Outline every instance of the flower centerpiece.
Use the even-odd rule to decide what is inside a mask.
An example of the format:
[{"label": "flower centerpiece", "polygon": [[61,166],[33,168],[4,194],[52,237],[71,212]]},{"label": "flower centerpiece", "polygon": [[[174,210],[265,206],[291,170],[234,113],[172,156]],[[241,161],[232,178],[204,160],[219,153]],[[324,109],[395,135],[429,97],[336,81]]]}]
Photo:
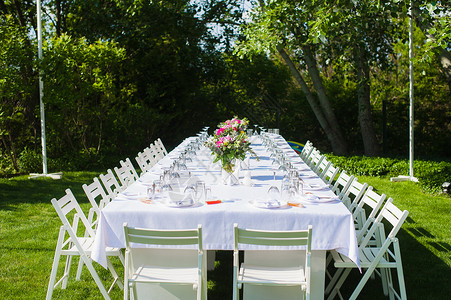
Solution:
[{"label": "flower centerpiece", "polygon": [[248,136],[246,132],[247,126],[249,122],[247,118],[240,119],[237,117],[232,118],[234,119],[224,121],[218,125],[218,128],[205,144],[211,151],[213,156],[215,156],[213,163],[221,161],[222,167],[226,172],[231,173],[233,172],[234,164],[234,159],[245,160],[246,153],[250,153],[254,156],[256,156],[254,151],[250,147],[251,144],[248,140]]}]

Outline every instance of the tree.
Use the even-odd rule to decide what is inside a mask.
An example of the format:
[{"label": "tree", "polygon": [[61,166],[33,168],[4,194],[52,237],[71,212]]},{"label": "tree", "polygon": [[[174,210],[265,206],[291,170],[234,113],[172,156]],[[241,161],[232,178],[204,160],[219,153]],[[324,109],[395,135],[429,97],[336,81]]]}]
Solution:
[{"label": "tree", "polygon": [[28,37],[28,32],[30,28],[27,22],[28,10],[28,2],[13,2],[15,3],[0,1],[0,42],[2,45],[0,52],[0,136],[2,149],[10,158],[15,170],[19,170],[18,158],[21,150],[36,136],[36,131],[33,131],[33,125],[37,125],[34,113],[34,106],[37,101],[37,86],[34,81],[36,73],[33,69],[34,62],[34,56],[31,47],[32,44]]},{"label": "tree", "polygon": [[[450,94],[451,96],[451,55],[450,51],[451,47],[451,4],[447,1],[425,1],[413,1],[412,15],[417,25],[427,38],[426,44],[428,47],[428,52],[430,51],[439,54],[438,56],[442,71],[447,80]],[[432,55],[425,54],[424,59],[430,62]]]},{"label": "tree", "polygon": [[[328,138],[333,150],[337,154],[345,154],[347,150],[347,144],[344,138],[338,121],[335,115],[320,75],[316,58],[315,45],[308,40],[309,34],[309,23],[314,16],[312,13],[315,9],[313,4],[305,2],[279,1],[260,1],[250,14],[251,20],[244,28],[243,37],[238,43],[238,52],[241,56],[253,53],[264,53],[268,51],[277,51],[290,69],[295,79],[303,90],[310,105],[317,119]],[[317,94],[318,101],[313,94],[293,60],[301,59],[301,66],[305,64]],[[294,52],[291,56],[289,51]]]}]

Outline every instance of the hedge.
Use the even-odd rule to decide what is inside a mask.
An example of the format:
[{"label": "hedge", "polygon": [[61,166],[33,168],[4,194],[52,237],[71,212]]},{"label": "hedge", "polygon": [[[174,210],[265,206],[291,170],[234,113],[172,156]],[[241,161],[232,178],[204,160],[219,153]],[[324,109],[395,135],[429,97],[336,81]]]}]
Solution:
[{"label": "hedge", "polygon": [[[348,173],[355,176],[363,175],[366,176],[378,176],[376,177],[386,176],[395,177],[399,175],[409,175],[409,161],[391,158],[377,157],[353,156],[349,157],[341,156],[337,156],[330,154],[326,154],[327,158],[336,166],[344,170]],[[443,182],[451,182],[451,163],[443,161],[439,162],[431,161],[415,160],[413,165],[414,171],[414,176],[419,179],[419,183],[426,192],[434,193],[441,192]]]}]

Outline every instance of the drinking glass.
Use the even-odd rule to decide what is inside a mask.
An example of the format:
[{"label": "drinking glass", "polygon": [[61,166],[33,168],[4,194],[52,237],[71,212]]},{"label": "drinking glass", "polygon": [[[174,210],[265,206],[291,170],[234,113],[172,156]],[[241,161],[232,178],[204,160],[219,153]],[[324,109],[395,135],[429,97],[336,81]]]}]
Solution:
[{"label": "drinking glass", "polygon": [[195,192],[196,200],[198,200],[199,201],[205,193],[205,182],[203,181],[197,181],[196,184]]},{"label": "drinking glass", "polygon": [[270,200],[277,201],[280,196],[280,194],[279,189],[275,186],[271,186],[268,190],[268,192],[267,192],[269,196]]},{"label": "drinking glass", "polygon": [[205,187],[205,201],[209,201],[211,198],[211,187]]}]

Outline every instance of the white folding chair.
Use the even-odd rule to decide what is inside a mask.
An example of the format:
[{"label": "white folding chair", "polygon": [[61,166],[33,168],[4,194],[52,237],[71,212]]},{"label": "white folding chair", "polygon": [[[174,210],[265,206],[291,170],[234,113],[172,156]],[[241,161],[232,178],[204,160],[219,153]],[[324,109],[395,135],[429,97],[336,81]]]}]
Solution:
[{"label": "white folding chair", "polygon": [[325,157],[325,156],[321,154],[319,150],[315,148],[307,159],[307,163],[309,167],[313,170],[315,169],[317,165],[321,163],[321,162]]},{"label": "white folding chair", "polygon": [[300,154],[301,159],[305,162],[306,162],[306,158],[309,156],[312,151],[314,147],[312,142],[308,140],[305,144]]},{"label": "white folding chair", "polygon": [[342,194],[340,198],[342,202],[346,205],[346,206],[352,214],[357,206],[358,206],[361,199],[365,192],[368,187],[368,183],[363,183],[363,184],[358,182],[357,178],[354,178],[354,179],[349,187],[345,192],[346,193]]},{"label": "white folding chair", "polygon": [[[92,245],[94,241],[95,233],[70,189],[66,189],[66,195],[58,200],[54,198],[51,202],[63,224],[60,228],[47,292],[46,299],[48,300],[52,298],[53,291],[60,283],[62,289],[66,289],[69,276],[71,263],[73,256],[79,256],[86,266],[97,285],[102,295],[106,299],[110,299],[109,294],[115,284],[124,289],[122,283],[109,258],[107,261],[108,268],[113,276],[114,280],[108,291],[106,290],[93,265],[90,257]],[[62,255],[67,256],[64,273],[62,277],[55,283],[60,259]],[[125,263],[120,249],[116,248],[106,248],[107,256],[116,256],[120,258],[123,265]],[[80,220],[84,226],[85,232],[88,232],[88,236],[81,237],[77,236],[78,225]],[[71,213],[75,213],[72,225],[71,225],[67,216]],[[68,236],[66,239],[66,232]]]},{"label": "white folding chair", "polygon": [[379,211],[386,197],[385,193],[380,195],[372,189],[371,185],[366,191],[361,200],[356,208],[353,213],[353,217],[355,225],[357,231],[358,243],[360,240],[359,236],[363,235],[358,232],[365,228],[369,228],[369,224],[371,224],[374,220],[376,215]]},{"label": "white folding chair", "polygon": [[100,210],[102,210],[111,200],[110,196],[106,193],[97,177],[95,177],[94,179],[93,177],[93,182],[88,185],[83,183],[82,187],[96,214],[99,214]]},{"label": "white folding chair", "polygon": [[160,153],[161,152],[164,155],[162,156],[166,156],[168,153],[160,138],[158,138],[154,143]]},{"label": "white folding chair", "polygon": [[[308,230],[298,231],[267,231],[244,229],[238,227],[238,224],[234,224],[234,232],[233,277],[233,300],[239,299],[239,290],[244,284],[251,285],[284,286],[286,287],[293,286],[300,286],[299,292],[303,291],[304,299],[310,299],[311,250],[312,230],[312,226],[309,225]],[[305,261],[291,261],[289,267],[281,267],[269,266],[264,262],[261,264],[246,264],[246,251],[244,251],[245,258],[243,263],[239,267],[239,252],[242,244],[273,246],[306,246],[305,255]],[[274,257],[270,255],[266,258],[266,262],[270,261]],[[280,250],[280,255],[283,255],[284,250]]]},{"label": "white folding chair", "polygon": [[[202,294],[206,294],[205,256],[203,252],[202,243],[202,228],[199,224],[197,229],[181,230],[162,230],[128,227],[127,223],[123,224],[126,244],[125,261],[124,300],[128,299],[130,292],[132,299],[136,299],[140,293],[136,285],[152,285],[191,286],[196,293],[195,298],[198,300],[202,299]],[[197,247],[194,249],[165,249],[139,248],[147,245],[153,245],[176,246],[183,245],[187,246],[191,245]],[[146,297],[151,297],[155,299],[163,297],[146,293]],[[145,259],[138,258],[145,252]],[[159,254],[164,253],[164,259],[160,258]],[[187,294],[182,298],[187,299]]]},{"label": "white folding chair", "polygon": [[332,164],[325,156],[324,154],[322,158],[312,169],[312,171],[313,171],[320,177],[327,172],[328,169]]},{"label": "white folding chair", "polygon": [[132,183],[136,181],[139,177],[129,159],[128,157],[125,161],[125,162],[121,160],[120,163],[121,167],[114,167],[117,176],[123,187],[127,187]]},{"label": "white folding chair", "polygon": [[320,177],[323,181],[325,183],[330,187],[334,186],[333,185],[333,182],[340,169],[339,167],[336,167],[331,164],[330,164],[328,168],[323,173]]},{"label": "white folding chair", "polygon": [[[83,183],[82,187],[87,197],[91,204],[91,207],[89,211],[87,219],[89,223],[91,228],[96,231],[98,224],[100,210],[104,208],[111,200],[111,199],[106,193],[97,177],[93,178],[93,182],[88,185]],[[83,264],[83,260],[80,260],[77,271],[77,278],[80,278],[82,270]],[[85,237],[89,237],[89,232],[87,229],[85,232]]]},{"label": "white folding chair", "polygon": [[341,200],[343,196],[347,191],[351,185],[354,180],[355,177],[353,175],[349,175],[343,170],[335,182],[331,189]]},{"label": "white folding chair", "polygon": [[110,199],[114,199],[117,195],[118,194],[124,190],[126,186],[122,187],[117,180],[111,169],[107,169],[107,174],[101,174],[99,177],[103,184]]},{"label": "white folding chair", "polygon": [[155,155],[153,151],[150,147],[148,147],[143,150],[143,152],[139,152],[135,158],[136,162],[137,160],[138,165],[142,171],[142,173],[144,173],[151,169],[157,162]]},{"label": "white folding chair", "polygon": [[[402,264],[399,242],[396,236],[403,223],[409,214],[407,210],[402,211],[395,206],[389,198],[379,214],[359,247],[359,256],[361,268],[365,270],[364,274],[349,299],[353,300],[357,298],[369,278],[375,273],[381,277],[384,294],[389,295],[390,299],[396,298],[404,300],[407,299]],[[328,300],[331,300],[338,294],[341,287],[352,269],[357,267],[349,258],[334,251],[332,251],[334,266],[338,269],[335,273],[326,290],[326,294],[329,294]],[[392,277],[392,269],[396,269],[398,279],[399,291],[395,289]],[[378,236],[378,243],[377,247],[369,246],[368,243],[374,235]],[[383,221],[392,227],[387,237],[385,237],[384,225]]]},{"label": "white folding chair", "polygon": [[130,171],[130,172],[133,176],[134,180],[137,180],[139,178],[138,174],[131,161],[129,158],[126,158],[125,161],[120,160],[120,165],[123,166],[127,167]]}]

